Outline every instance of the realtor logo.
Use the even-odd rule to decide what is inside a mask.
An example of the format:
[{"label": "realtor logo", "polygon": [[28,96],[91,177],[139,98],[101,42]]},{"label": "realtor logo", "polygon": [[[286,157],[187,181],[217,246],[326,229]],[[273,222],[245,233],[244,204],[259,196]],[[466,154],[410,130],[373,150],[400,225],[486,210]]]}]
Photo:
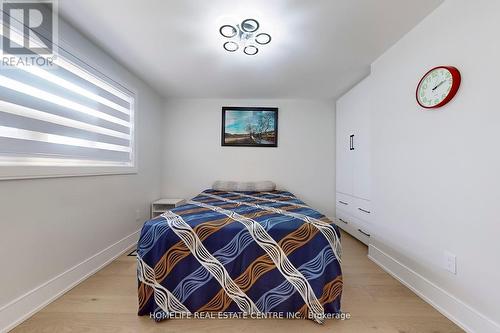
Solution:
[{"label": "realtor logo", "polygon": [[2,4],[3,33],[2,36],[2,49],[4,54],[19,55],[31,55],[35,54],[42,55],[49,55],[53,54],[54,48],[54,40],[56,29],[55,25],[57,18],[54,12],[55,8],[54,1],[34,1],[4,0]]}]

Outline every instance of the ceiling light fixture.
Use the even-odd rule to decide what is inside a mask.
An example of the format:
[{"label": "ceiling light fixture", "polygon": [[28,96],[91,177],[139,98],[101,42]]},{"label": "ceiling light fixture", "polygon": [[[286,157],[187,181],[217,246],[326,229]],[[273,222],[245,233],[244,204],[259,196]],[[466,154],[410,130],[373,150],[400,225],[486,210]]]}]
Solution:
[{"label": "ceiling light fixture", "polygon": [[260,27],[259,21],[250,18],[243,21],[235,26],[231,25],[222,25],[219,30],[219,32],[225,39],[231,39],[223,44],[224,49],[229,52],[234,52],[241,48],[245,55],[256,55],[259,51],[258,45],[265,45],[271,43],[271,35],[267,33],[257,33]]}]

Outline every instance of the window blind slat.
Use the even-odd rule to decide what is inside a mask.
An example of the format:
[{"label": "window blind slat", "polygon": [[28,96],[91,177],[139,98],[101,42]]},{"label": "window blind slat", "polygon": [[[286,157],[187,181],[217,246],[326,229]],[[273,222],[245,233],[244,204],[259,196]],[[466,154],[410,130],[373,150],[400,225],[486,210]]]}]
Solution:
[{"label": "window blind slat", "polygon": [[0,149],[1,153],[0,160],[5,160],[21,162],[25,158],[27,163],[33,159],[39,160],[44,158],[57,159],[59,163],[64,163],[65,159],[92,161],[102,161],[105,163],[114,162],[125,163],[129,162],[129,153],[105,150],[99,150],[90,148],[82,147],[59,145],[55,145],[50,143],[7,138],[0,137]]},{"label": "window blind slat", "polygon": [[87,140],[113,144],[124,146],[130,146],[130,140],[114,137],[93,132],[65,126],[35,119],[7,113],[0,112],[0,123],[4,126],[52,134]]},{"label": "window blind slat", "polygon": [[38,67],[22,67],[22,69],[28,72],[33,75],[37,76],[45,80],[85,97],[125,114],[130,116],[130,110],[93,92],[86,89],[65,79],[52,74],[48,71]]},{"label": "window blind slat", "polygon": [[94,85],[92,82],[86,81],[84,79],[77,75],[60,66],[54,65],[54,68],[50,68],[50,72],[58,77],[67,81],[72,82],[80,87],[106,99],[107,100],[128,110],[130,110],[131,106],[129,102],[122,99],[106,90],[103,89],[98,86]]},{"label": "window blind slat", "polygon": [[[114,109],[107,106],[92,99],[85,97],[70,90],[64,88],[59,85],[53,83],[45,80],[26,71],[16,71],[8,70],[1,73],[3,76],[21,83],[57,96],[63,96],[64,98],[80,105],[122,120],[129,122],[130,118],[130,115]],[[26,98],[32,98],[29,94]]]},{"label": "window blind slat", "polygon": [[27,130],[5,126],[0,126],[0,137],[19,139],[25,140],[45,142],[49,143],[83,147],[116,151],[131,152],[130,147],[88,140],[42,132]]},{"label": "window blind slat", "polygon": [[76,112],[73,110],[60,105],[55,104],[39,99],[30,97],[30,96],[16,91],[0,87],[0,100],[13,104],[29,108],[70,119],[97,126],[130,135],[131,129],[118,124],[107,121],[84,113]]},{"label": "window blind slat", "polygon": [[127,140],[131,140],[131,136],[128,134],[102,127],[79,121],[63,117],[49,113],[3,101],[0,101],[0,112],[13,114],[29,118],[73,128],[110,136]]},{"label": "window blind slat", "polygon": [[77,103],[65,98],[47,92],[24,83],[9,78],[3,75],[0,75],[0,86],[9,89],[17,91],[35,98],[41,99],[51,103],[57,104],[71,109],[75,111],[83,113],[115,123],[126,127],[130,127],[129,122],[88,107]]}]

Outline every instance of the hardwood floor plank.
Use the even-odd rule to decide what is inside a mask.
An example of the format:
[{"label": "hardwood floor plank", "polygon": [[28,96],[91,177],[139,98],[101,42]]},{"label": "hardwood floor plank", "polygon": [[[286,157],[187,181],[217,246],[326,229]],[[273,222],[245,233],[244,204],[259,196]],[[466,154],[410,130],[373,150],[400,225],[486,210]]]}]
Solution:
[{"label": "hardwood floor plank", "polygon": [[269,319],[265,320],[239,319],[218,320],[202,319],[176,319],[156,323],[148,317],[137,317],[137,299],[136,262],[135,258],[124,255],[73,289],[13,330],[18,333],[100,332],[105,333],[160,332],[164,333],[177,332],[237,332],[288,333],[292,331],[304,332],[367,333],[373,332],[384,333],[457,333],[463,331],[404,286],[370,261],[367,257],[367,247],[343,232],[342,238],[343,248],[343,257],[344,291],[342,299],[342,311],[351,313],[351,320],[327,320],[324,325],[319,325],[307,320],[283,320]]}]

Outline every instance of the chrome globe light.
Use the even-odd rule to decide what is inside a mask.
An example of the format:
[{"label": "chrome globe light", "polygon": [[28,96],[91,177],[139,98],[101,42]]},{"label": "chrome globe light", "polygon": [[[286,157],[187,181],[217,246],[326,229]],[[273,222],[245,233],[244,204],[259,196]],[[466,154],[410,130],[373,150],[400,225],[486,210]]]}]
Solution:
[{"label": "chrome globe light", "polygon": [[262,46],[270,43],[272,38],[270,34],[262,32],[258,32],[260,25],[257,20],[250,18],[244,20],[235,26],[226,24],[220,27],[219,32],[224,38],[228,39],[228,41],[224,42],[223,47],[227,52],[234,52],[241,49],[244,54],[249,55],[256,55],[259,51],[258,46]]}]

